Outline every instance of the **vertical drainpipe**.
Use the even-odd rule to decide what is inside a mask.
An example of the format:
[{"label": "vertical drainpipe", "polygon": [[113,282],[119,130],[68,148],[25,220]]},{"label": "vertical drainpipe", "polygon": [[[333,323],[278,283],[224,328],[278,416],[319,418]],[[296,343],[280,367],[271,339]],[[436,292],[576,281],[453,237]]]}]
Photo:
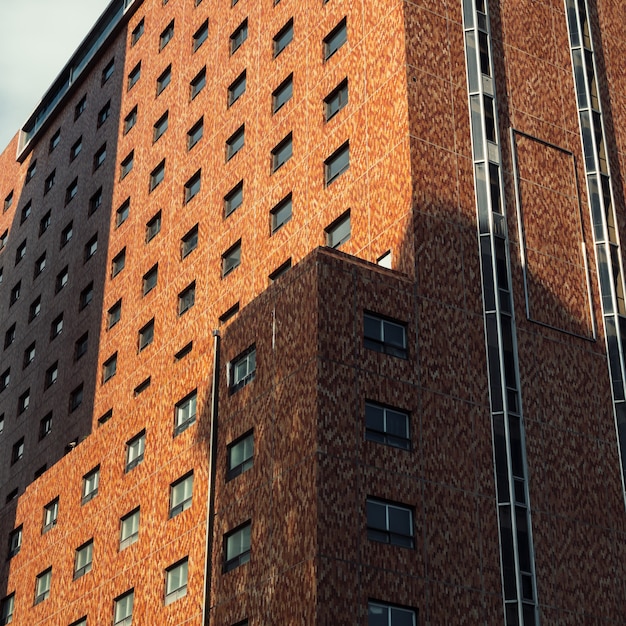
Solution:
[{"label": "vertical drainpipe", "polygon": [[208,484],[207,512],[206,533],[205,582],[203,608],[203,618],[202,622],[204,626],[209,626],[210,617],[212,571],[215,500],[215,483],[217,452],[217,428],[219,397],[220,338],[220,331],[216,329],[212,332],[214,339],[214,353],[213,376],[211,406],[210,429],[209,467]]}]

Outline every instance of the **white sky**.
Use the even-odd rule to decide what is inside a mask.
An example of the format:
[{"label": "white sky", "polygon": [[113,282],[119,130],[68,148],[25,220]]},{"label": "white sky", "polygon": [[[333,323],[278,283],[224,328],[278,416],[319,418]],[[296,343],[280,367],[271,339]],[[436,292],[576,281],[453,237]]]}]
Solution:
[{"label": "white sky", "polygon": [[2,29],[0,40],[0,153],[3,150],[34,109],[48,88],[111,0],[0,0],[0,22]]}]

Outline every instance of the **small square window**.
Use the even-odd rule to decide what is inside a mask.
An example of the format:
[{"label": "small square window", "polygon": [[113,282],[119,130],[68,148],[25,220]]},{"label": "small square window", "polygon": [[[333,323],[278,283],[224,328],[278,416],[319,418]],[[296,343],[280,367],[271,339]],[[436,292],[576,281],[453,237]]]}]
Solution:
[{"label": "small square window", "polygon": [[190,508],[192,503],[193,483],[194,476],[192,471],[188,473],[170,485],[170,506],[169,517],[172,518]]},{"label": "small square window", "polygon": [[350,211],[348,210],[332,223],[325,229],[326,237],[326,246],[337,249],[350,238],[351,232]]},{"label": "small square window", "polygon": [[376,601],[368,601],[368,626],[417,626],[417,611],[407,608]]},{"label": "small square window", "polygon": [[248,34],[248,22],[247,17],[237,28],[230,36],[230,50],[231,56],[237,50],[238,50],[247,38]]},{"label": "small square window", "polygon": [[126,248],[124,248],[113,258],[111,266],[111,276],[112,278],[116,276],[124,269],[125,265],[126,252]]},{"label": "small square window", "polygon": [[57,293],[67,285],[69,278],[69,273],[67,265],[61,272],[57,275],[55,283],[55,293]]},{"label": "small square window", "polygon": [[222,255],[222,277],[226,276],[241,264],[241,240],[239,240]]},{"label": "small square window", "polygon": [[[28,310],[28,321],[31,322],[37,317],[38,317],[41,312],[41,296],[37,296],[30,304],[30,308]],[[13,330],[15,333],[15,324],[13,324]]]},{"label": "small square window", "polygon": [[50,226],[51,222],[51,212],[49,209],[44,215],[41,219],[40,221],[39,228],[39,236],[43,235],[44,232],[47,231]]},{"label": "small square window", "polygon": [[186,557],[180,561],[167,568],[166,572],[165,595],[165,605],[168,605],[182,597],[184,597],[187,593],[188,567],[188,558]]},{"label": "small square window", "polygon": [[85,504],[94,498],[98,494],[99,482],[100,466],[98,465],[84,476],[83,477],[82,499],[81,504]]},{"label": "small square window", "polygon": [[42,534],[44,534],[50,530],[56,525],[58,517],[59,503],[59,498],[57,497],[46,505],[44,508],[44,516],[42,530]]},{"label": "small square window", "polygon": [[194,52],[207,40],[208,36],[208,20],[205,20],[193,35],[193,41],[192,48]]},{"label": "small square window", "polygon": [[173,38],[174,34],[174,21],[173,19],[163,31],[160,36],[159,45],[159,49],[162,50],[169,42]]},{"label": "small square window", "polygon": [[103,165],[106,158],[106,142],[98,150],[95,154],[93,160],[93,170],[95,171]]},{"label": "small square window", "polygon": [[[25,412],[29,408],[30,404],[30,388],[29,388],[21,394],[18,399],[18,409],[17,413],[20,415]],[[33,350],[34,352],[34,347]]]},{"label": "small square window", "polygon": [[92,570],[93,546],[93,539],[90,540],[78,548],[77,549],[75,555],[74,577],[74,581]]},{"label": "small square window", "polygon": [[195,303],[195,280],[179,294],[178,299],[178,308],[179,316],[183,314],[191,308]]},{"label": "small square window", "polygon": [[90,216],[102,205],[103,199],[103,191],[101,186],[91,197],[89,201],[89,206],[88,215]]},{"label": "small square window", "polygon": [[246,70],[244,70],[231,84],[228,88],[228,107],[232,106],[245,92],[246,88]]},{"label": "small square window", "polygon": [[138,541],[138,536],[140,521],[140,508],[138,507],[120,519],[120,543],[119,550],[121,551]]},{"label": "small square window", "polygon": [[135,45],[143,34],[144,32],[144,18],[142,18],[133,30],[131,34],[131,46]]},{"label": "small square window", "polygon": [[101,109],[98,113],[97,118],[97,128],[101,127],[109,117],[111,112],[111,101],[109,100]]},{"label": "small square window", "polygon": [[130,626],[132,619],[134,595],[134,590],[132,589],[115,599],[114,604],[114,626]]},{"label": "small square window", "polygon": [[66,189],[65,200],[65,205],[69,204],[74,198],[77,194],[78,190],[78,180],[79,179],[75,178]]},{"label": "small square window", "polygon": [[145,430],[143,430],[126,443],[126,465],[125,470],[127,473],[143,461],[145,448],[145,441],[146,435]]},{"label": "small square window", "polygon": [[253,432],[252,430],[227,446],[227,450],[228,464],[226,478],[227,481],[231,480],[249,469],[253,466],[254,445]]},{"label": "small square window", "polygon": [[142,283],[142,291],[144,297],[146,295],[156,287],[158,279],[158,262],[143,276]]},{"label": "small square window", "polygon": [[40,420],[39,429],[39,440],[43,439],[49,435],[52,429],[52,412],[50,412]]},{"label": "small square window", "polygon": [[251,347],[231,361],[228,367],[228,379],[229,392],[232,394],[254,380],[256,369],[256,349],[254,344]]},{"label": "small square window", "polygon": [[103,364],[102,375],[102,380],[104,384],[116,374],[117,370],[117,365],[118,355],[116,351],[115,353],[106,360]]},{"label": "small square window", "polygon": [[22,540],[22,532],[23,528],[20,524],[20,526],[11,532],[9,536],[9,544],[8,559],[12,558],[18,554],[21,548]]},{"label": "small square window", "polygon": [[325,185],[328,186],[349,168],[350,159],[349,154],[349,142],[346,142],[327,158],[324,163],[325,181]]},{"label": "small square window", "polygon": [[184,189],[184,203],[186,204],[200,192],[201,186],[201,170],[199,170],[186,182]]},{"label": "small square window", "polygon": [[93,281],[92,281],[81,291],[79,299],[79,310],[83,310],[85,308],[90,304],[93,299],[94,295],[94,290]]},{"label": "small square window", "polygon": [[199,142],[203,135],[203,118],[200,118],[188,132],[187,135],[187,147],[189,151]]},{"label": "small square window", "polygon": [[22,459],[24,454],[24,437],[22,437],[12,446],[11,465],[12,465]]},{"label": "small square window", "polygon": [[127,198],[120,206],[116,211],[115,224],[116,228],[125,222],[129,215],[130,205],[130,198]]},{"label": "small square window", "polygon": [[141,352],[146,348],[153,342],[154,338],[154,318],[151,320],[139,330],[138,343],[138,351]]},{"label": "small square window", "polygon": [[192,80],[190,83],[190,99],[193,100],[200,92],[205,87],[206,83],[206,67],[204,67]]},{"label": "small square window", "polygon": [[[48,176],[45,181],[44,184],[44,195],[48,193],[53,187],[55,183],[56,171],[57,170],[53,170]],[[67,202],[67,194],[66,196],[66,204]]]},{"label": "small square window", "polygon": [[402,547],[415,548],[414,538],[413,515],[412,508],[403,505],[367,497],[367,539]]},{"label": "small square window", "polygon": [[36,173],[37,167],[37,161],[35,158],[30,164],[27,170],[25,178],[25,184],[26,184],[31,181],[34,177]]},{"label": "small square window", "polygon": [[198,244],[198,223],[193,228],[188,231],[181,239],[181,258],[185,259],[184,258],[189,255],[192,251],[196,249]]},{"label": "small square window", "polygon": [[84,250],[84,262],[86,262],[94,256],[97,250],[98,242],[98,236],[96,232],[85,245]]},{"label": "small square window", "polygon": [[177,403],[175,409],[174,437],[178,435],[184,431],[196,421],[197,395],[197,391],[195,390]]},{"label": "small square window", "polygon": [[285,25],[275,36],[273,40],[273,52],[275,58],[290,44],[293,39],[293,17]]},{"label": "small square window", "polygon": [[21,214],[20,224],[23,224],[30,216],[32,212],[32,202],[29,200],[26,204],[22,209]]},{"label": "small square window", "polygon": [[129,90],[136,84],[140,77],[141,71],[141,61],[132,69],[128,76],[127,83],[127,90]]},{"label": "small square window", "polygon": [[62,249],[71,239],[73,235],[73,223],[71,220],[63,229],[61,235],[61,243],[60,245]]},{"label": "small square window", "polygon": [[279,110],[292,98],[293,92],[293,74],[290,74],[274,91],[272,94],[272,112],[275,113]]},{"label": "small square window", "polygon": [[53,320],[51,324],[51,328],[50,339],[52,340],[62,333],[63,327],[63,314],[61,314]]},{"label": "small square window", "polygon": [[346,77],[324,100],[324,108],[325,120],[328,121],[338,113],[348,102],[348,81]]},{"label": "small square window", "polygon": [[271,151],[272,163],[271,162],[272,172],[274,172],[284,165],[291,157],[293,152],[292,137],[292,133],[290,133]]},{"label": "small square window", "polygon": [[224,214],[226,218],[228,216],[243,204],[243,180],[241,180],[234,188],[230,190],[224,198]]},{"label": "small square window", "polygon": [[32,342],[25,350],[23,356],[23,369],[30,365],[34,360],[36,352],[36,342]]},{"label": "small square window", "polygon": [[114,59],[111,59],[105,67],[102,72],[101,84],[104,85],[112,76],[114,72],[115,64]]},{"label": "small square window", "polygon": [[74,116],[74,120],[76,121],[82,114],[86,109],[86,104],[87,96],[85,93],[78,102],[75,107]]},{"label": "small square window", "polygon": [[409,425],[409,416],[406,412],[371,402],[365,402],[365,439],[371,441],[407,450],[411,450],[411,443]]},{"label": "small square window", "polygon": [[120,179],[125,178],[129,174],[133,167],[134,163],[134,151],[132,151],[122,160],[121,164],[120,175]]},{"label": "small square window", "polygon": [[42,602],[48,598],[50,594],[51,582],[52,569],[51,567],[37,575],[36,579],[34,604],[36,605]]},{"label": "small square window", "polygon": [[50,387],[55,384],[58,379],[58,361],[56,361],[46,370],[45,377],[44,386],[46,389]]},{"label": "small square window", "polygon": [[46,253],[44,252],[35,262],[34,274],[34,278],[37,278],[44,270],[46,266]]},{"label": "small square window", "polygon": [[292,260],[289,258],[272,272],[268,277],[269,281],[272,282],[276,281],[290,269],[292,265]]},{"label": "small square window", "polygon": [[120,321],[121,317],[122,303],[122,299],[119,299],[107,312],[107,328],[110,329],[114,326]]},{"label": "small square window", "polygon": [[226,141],[226,160],[229,160],[238,152],[244,147],[245,139],[245,125],[242,125]]},{"label": "small square window", "polygon": [[374,314],[365,312],[364,315],[364,344],[365,348],[402,358],[407,358],[408,354],[407,348],[406,327],[404,324]]},{"label": "small square window", "polygon": [[11,291],[9,304],[11,306],[16,303],[19,299],[21,294],[21,281],[18,281],[14,286]]},{"label": "small square window", "polygon": [[158,211],[146,224],[146,243],[150,241],[160,232],[161,226],[161,211]]},{"label": "small square window", "polygon": [[137,106],[135,106],[127,115],[124,120],[123,133],[126,134],[135,126],[137,119]]},{"label": "small square window", "polygon": [[88,341],[88,333],[86,332],[77,339],[75,343],[74,356],[75,361],[79,360],[87,351]]},{"label": "small square window", "polygon": [[52,136],[49,142],[49,153],[53,152],[55,148],[59,145],[60,141],[60,137],[61,133],[59,127]]},{"label": "small square window", "polygon": [[324,60],[327,60],[336,53],[338,49],[346,43],[347,39],[347,21],[345,16],[339,23],[323,40],[324,56]]},{"label": "small square window", "polygon": [[251,522],[249,521],[239,527],[224,535],[224,563],[223,570],[225,573],[230,571],[249,561],[251,553]]},{"label": "small square window", "polygon": [[162,73],[157,79],[157,86],[156,90],[157,96],[170,84],[171,80],[171,63]]},{"label": "small square window", "polygon": [[150,175],[150,183],[149,188],[151,192],[159,186],[164,179],[165,171],[165,159],[163,159],[153,170]]},{"label": "small square window", "polygon": [[155,142],[164,134],[168,127],[168,119],[169,115],[167,110],[159,119],[154,125],[153,130],[153,142]]}]

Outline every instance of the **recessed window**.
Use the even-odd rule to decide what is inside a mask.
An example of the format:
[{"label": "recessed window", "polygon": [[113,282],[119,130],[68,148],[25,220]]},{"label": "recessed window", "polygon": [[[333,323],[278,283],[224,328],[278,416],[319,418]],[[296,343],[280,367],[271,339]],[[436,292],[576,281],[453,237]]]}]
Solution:
[{"label": "recessed window", "polygon": [[125,222],[129,215],[130,205],[130,198],[127,198],[122,204],[116,211],[115,224],[116,228]]},{"label": "recessed window", "polygon": [[[45,181],[44,184],[44,195],[48,193],[53,187],[55,183],[56,171],[57,170],[53,170],[48,176]],[[67,194],[66,197],[67,199]]]},{"label": "recessed window", "polygon": [[74,160],[80,153],[82,149],[82,135],[72,146],[70,150],[70,162]]},{"label": "recessed window", "polygon": [[11,306],[16,303],[19,299],[21,295],[21,281],[18,281],[11,290],[10,294],[10,298],[9,302],[10,306]]},{"label": "recessed window", "polygon": [[50,226],[51,222],[51,212],[52,211],[48,210],[41,219],[39,225],[39,235],[40,237],[47,231]]},{"label": "recessed window", "polygon": [[89,201],[89,207],[88,216],[92,215],[102,204],[103,200],[103,192],[101,186],[91,197]]},{"label": "recessed window", "polygon": [[247,17],[237,28],[230,36],[230,50],[231,56],[244,43],[247,38],[248,34],[248,22]]},{"label": "recessed window", "polygon": [[143,34],[144,32],[144,18],[142,18],[137,25],[133,30],[131,34],[131,46],[135,45]]},{"label": "recessed window", "polygon": [[326,237],[326,245],[332,248],[338,248],[350,238],[351,232],[350,211],[348,210],[332,223],[325,229]]},{"label": "recessed window", "polygon": [[139,330],[138,345],[138,350],[142,351],[152,343],[154,339],[154,318]]},{"label": "recessed window", "polygon": [[277,280],[287,272],[292,267],[292,262],[291,258],[289,258],[272,272],[269,274],[268,278],[271,283]]},{"label": "recessed window", "polygon": [[173,38],[174,34],[174,21],[173,19],[163,31],[160,36],[159,45],[159,49],[162,50],[169,42]]},{"label": "recessed window", "polygon": [[348,102],[348,81],[346,77],[324,100],[324,108],[325,120],[328,121],[338,113]]},{"label": "recessed window", "polygon": [[59,127],[52,136],[49,142],[49,153],[53,152],[55,148],[59,145],[60,141],[61,132]]},{"label": "recessed window", "polygon": [[[30,308],[28,310],[28,321],[31,322],[37,317],[38,317],[41,312],[41,296],[37,296],[30,304]],[[13,326],[15,327],[15,323]]]},{"label": "recessed window", "polygon": [[32,202],[29,200],[26,204],[22,209],[21,213],[20,224],[23,224],[30,216],[32,212]]},{"label": "recessed window", "polygon": [[146,224],[146,243],[150,241],[160,232],[161,226],[161,211],[158,211]]},{"label": "recessed window", "polygon": [[193,472],[188,473],[170,485],[170,506],[169,517],[172,518],[191,507],[192,502],[193,482]]},{"label": "recessed window", "polygon": [[75,554],[74,577],[74,581],[92,570],[93,548],[93,539],[90,540],[78,548],[77,549]]},{"label": "recessed window", "polygon": [[51,324],[51,328],[50,339],[52,340],[58,336],[62,332],[63,328],[63,314],[61,314],[53,320]]},{"label": "recessed window", "polygon": [[97,250],[98,241],[98,237],[96,232],[85,245],[84,250],[84,262],[86,262],[94,256]]},{"label": "recessed window", "polygon": [[4,229],[6,230],[0,236],[0,250],[2,250],[6,245],[8,237],[8,229]]},{"label": "recessed window", "polygon": [[398,546],[411,548],[415,547],[412,509],[404,505],[389,502],[372,498],[367,498],[367,531],[368,539]]},{"label": "recessed window", "polygon": [[150,386],[151,382],[151,377],[148,377],[148,378],[144,380],[138,385],[134,388],[134,396],[136,397],[140,395],[142,393]]},{"label": "recessed window", "polygon": [[59,498],[57,497],[46,505],[44,508],[44,514],[42,530],[42,534],[44,534],[50,530],[56,525],[58,516],[59,504]]},{"label": "recessed window", "polygon": [[345,16],[334,29],[323,39],[324,59],[327,60],[336,53],[339,48],[347,42],[347,22]]},{"label": "recessed window", "polygon": [[14,488],[12,491],[7,494],[5,501],[7,504],[11,502],[17,498],[19,493],[19,488]]},{"label": "recessed window", "polygon": [[245,133],[245,125],[242,125],[236,132],[227,139],[226,144],[226,160],[229,160],[238,152],[244,147]]},{"label": "recessed window", "polygon": [[189,151],[199,142],[203,135],[203,118],[200,118],[188,132],[187,135],[187,147]]},{"label": "recessed window", "polygon": [[81,292],[79,298],[79,310],[83,310],[85,308],[90,304],[93,299],[94,295],[94,286],[92,280]]},{"label": "recessed window", "polygon": [[15,340],[16,336],[16,322],[9,327],[5,333],[4,344],[4,349],[8,348]]},{"label": "recessed window", "polygon": [[3,212],[5,212],[12,206],[13,202],[14,195],[14,191],[12,190],[6,197],[4,200],[3,207]]},{"label": "recessed window", "polygon": [[197,392],[195,390],[177,403],[174,413],[174,436],[178,435],[191,426],[196,420],[196,408]]},{"label": "recessed window", "polygon": [[349,158],[349,142],[346,142],[335,151],[332,155],[328,157],[324,163],[325,181],[325,185],[328,186],[349,168],[350,159]]},{"label": "recessed window", "polygon": [[222,277],[226,276],[241,264],[241,240],[239,240],[222,255]]},{"label": "recessed window", "polygon": [[165,595],[165,605],[168,605],[187,594],[188,566],[188,558],[186,557],[167,568],[166,572]]},{"label": "recessed window", "polygon": [[117,352],[112,355],[103,363],[102,376],[103,383],[105,383],[112,378],[116,374],[117,370],[117,364],[118,356]]},{"label": "recessed window", "polygon": [[13,618],[14,610],[14,604],[15,594],[13,593],[3,598],[0,604],[0,623],[4,624],[8,624],[12,622]]},{"label": "recessed window", "polygon": [[133,167],[134,163],[134,151],[131,151],[126,158],[122,160],[120,167],[120,179],[125,178],[129,174]]},{"label": "recessed window", "polygon": [[58,377],[58,361],[55,361],[46,371],[45,375],[45,379],[44,386],[46,389],[53,385],[57,381]]},{"label": "recessed window", "polygon": [[78,102],[75,107],[74,116],[74,120],[76,121],[82,114],[86,109],[86,104],[87,96],[85,93]]},{"label": "recessed window", "polygon": [[[18,410],[17,412],[19,416],[26,411],[27,411],[30,405],[30,388],[29,388],[21,394],[18,399]],[[34,345],[32,349],[34,354]]]},{"label": "recessed window", "polygon": [[185,259],[184,258],[189,255],[192,251],[196,249],[198,244],[198,224],[197,224],[184,235],[181,240],[181,258]]},{"label": "recessed window", "polygon": [[51,567],[37,575],[35,587],[35,596],[34,605],[39,604],[48,598],[50,594],[52,570]]},{"label": "recessed window", "polygon": [[382,317],[372,313],[364,313],[364,346],[369,349],[403,358],[407,358],[406,326],[401,323]]},{"label": "recessed window", "polygon": [[114,602],[114,626],[129,626],[132,622],[134,591],[132,588],[131,590],[116,598]]},{"label": "recessed window", "polygon": [[111,270],[111,276],[112,278],[116,276],[124,269],[125,265],[126,252],[126,248],[124,248],[112,259]]},{"label": "recessed window", "polygon": [[36,342],[32,342],[25,350],[23,356],[23,369],[30,365],[34,360],[36,352]]},{"label": "recessed window", "polygon": [[256,369],[256,349],[254,345],[236,357],[229,365],[227,371],[229,380],[228,383],[230,393],[233,393],[254,380]]},{"label": "recessed window", "polygon": [[71,220],[63,229],[61,235],[61,241],[60,245],[62,249],[71,239],[73,235],[73,223]]},{"label": "recessed window", "polygon": [[246,70],[244,70],[231,84],[228,88],[228,106],[232,106],[245,92],[246,88]]},{"label": "recessed window", "polygon": [[22,531],[24,527],[20,526],[12,531],[9,536],[9,546],[8,557],[9,559],[17,555],[21,549],[22,539]]},{"label": "recessed window", "polygon": [[274,91],[272,94],[272,112],[275,113],[283,107],[285,103],[291,99],[293,94],[293,74],[290,74]]},{"label": "recessed window", "polygon": [[101,427],[111,419],[113,415],[113,410],[109,408],[103,415],[98,418],[98,427]]},{"label": "recessed window", "polygon": [[206,67],[204,67],[192,80],[190,84],[190,99],[193,100],[200,92],[205,87],[206,83]]},{"label": "recessed window", "polygon": [[97,126],[98,128],[103,125],[110,115],[111,111],[111,104],[110,100],[99,110],[97,117]]},{"label": "recessed window", "polygon": [[195,197],[200,191],[201,187],[201,170],[199,170],[186,182],[184,189],[184,200],[185,204]]},{"label": "recessed window", "polygon": [[112,76],[114,72],[115,63],[113,58],[105,67],[102,72],[101,84],[104,85]]},{"label": "recessed window", "polygon": [[243,202],[243,179],[232,189],[228,193],[224,198],[224,213],[225,217],[226,217],[235,211]]},{"label": "recessed window", "polygon": [[106,144],[102,145],[94,155],[93,164],[93,169],[94,171],[98,169],[103,165],[106,158]]},{"label": "recessed window", "polygon": [[193,347],[193,341],[190,341],[177,352],[175,353],[174,357],[175,361],[179,361],[183,359],[185,357],[192,351]]},{"label": "recessed window", "polygon": [[149,188],[151,192],[164,180],[165,170],[165,159],[163,159],[150,174],[150,183]]},{"label": "recessed window", "polygon": [[4,391],[8,386],[10,381],[10,368],[5,369],[1,375],[0,373],[0,391]]},{"label": "recessed window", "polygon": [[376,601],[368,601],[368,626],[416,626],[417,622],[417,613],[415,610]]},{"label": "recessed window", "polygon": [[124,120],[123,133],[126,134],[135,126],[137,119],[137,106],[135,106],[127,115]]},{"label": "recessed window", "polygon": [[55,282],[55,292],[57,293],[67,285],[69,278],[68,266],[67,266],[61,270],[57,276]]},{"label": "recessed window", "polygon": [[208,36],[208,20],[205,20],[193,35],[193,41],[192,48],[194,52],[207,40]]},{"label": "recessed window", "polygon": [[99,482],[100,467],[99,465],[85,475],[83,477],[82,499],[81,504],[85,504],[94,498],[98,494]]},{"label": "recessed window", "polygon": [[271,151],[272,163],[272,171],[275,172],[291,158],[293,149],[292,142],[292,133],[290,133]]},{"label": "recessed window", "polygon": [[11,463],[12,465],[23,458],[24,452],[24,438],[22,437],[14,444],[12,448]]},{"label": "recessed window", "polygon": [[122,303],[122,299],[120,299],[108,310],[107,315],[107,328],[109,329],[116,325],[120,321],[121,317]]},{"label": "recessed window", "polygon": [[40,441],[46,437],[51,433],[52,429],[52,420],[53,414],[50,412],[40,420],[39,429],[39,439]]},{"label": "recessed window", "polygon": [[171,63],[161,74],[157,79],[157,83],[156,90],[157,96],[170,84],[171,80]]},{"label": "recessed window", "polygon": [[411,450],[411,443],[409,425],[409,415],[405,412],[392,408],[370,402],[365,402],[365,440],[372,441],[407,450]]},{"label": "recessed window", "polygon": [[136,84],[140,77],[141,73],[141,61],[132,69],[128,76],[127,83],[127,90],[129,90]]},{"label": "recessed window", "polygon": [[253,466],[254,446],[253,431],[250,431],[232,443],[228,445],[227,450],[228,465],[227,469],[226,480],[230,480],[238,476],[249,469]]},{"label": "recessed window", "polygon": [[158,279],[158,263],[145,273],[142,280],[142,291],[144,297],[146,295],[156,287]]},{"label": "recessed window", "polygon": [[145,430],[143,430],[126,443],[126,465],[125,470],[127,473],[143,461],[145,448]]},{"label": "recessed window", "polygon": [[138,540],[138,536],[140,520],[140,509],[139,507],[121,518],[120,545],[119,549],[121,551],[134,543]]},{"label": "recessed window", "polygon": [[195,280],[179,294],[178,299],[178,307],[179,315],[183,314],[191,308],[195,303]]},{"label": "recessed window", "polygon": [[287,46],[293,39],[293,17],[285,25],[275,36],[273,39],[273,51],[274,57],[277,57]]},{"label": "recessed window", "polygon": [[228,572],[249,561],[251,552],[251,521],[248,521],[239,527],[231,531],[224,536],[224,562],[223,571]]},{"label": "recessed window", "polygon": [[[65,200],[66,205],[70,203],[74,198],[77,194],[78,190],[78,180],[76,177],[68,186],[66,189]],[[96,157],[94,157],[94,170],[95,168],[95,161]],[[106,149],[105,152],[106,155]]]},{"label": "recessed window", "polygon": [[37,278],[44,270],[46,266],[46,253],[44,252],[35,262],[34,274],[34,278]]},{"label": "recessed window", "polygon": [[86,332],[77,339],[75,343],[74,356],[74,361],[78,360],[87,352],[88,340],[88,332]]},{"label": "recessed window", "polygon": [[15,265],[16,265],[25,257],[26,253],[26,240],[23,240],[17,248],[16,252]]},{"label": "recessed window", "polygon": [[153,142],[155,142],[164,134],[168,127],[168,119],[169,115],[167,110],[162,117],[154,124],[153,131]]},{"label": "recessed window", "polygon": [[25,178],[25,185],[33,179],[36,173],[37,167],[37,161],[35,158],[30,164],[27,170]]}]

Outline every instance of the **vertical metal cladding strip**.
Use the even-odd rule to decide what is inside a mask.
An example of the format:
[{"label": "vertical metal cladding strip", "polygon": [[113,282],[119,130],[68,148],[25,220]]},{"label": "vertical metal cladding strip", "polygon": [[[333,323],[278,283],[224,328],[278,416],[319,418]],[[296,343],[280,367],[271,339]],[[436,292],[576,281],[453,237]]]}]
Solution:
[{"label": "vertical metal cladding strip", "polygon": [[626,482],[626,424],[624,339],[626,335],[626,307],[624,297],[624,277],[614,210],[613,188],[606,148],[606,141],[592,36],[587,0],[565,0],[573,72],[587,187],[596,256],[596,261],[606,338],[606,345],[621,468],[622,489],[623,495]]},{"label": "vertical metal cladding strip", "polygon": [[501,558],[503,598],[506,626],[535,626],[539,624],[538,606],[527,475],[526,451],[519,379],[518,357],[511,285],[510,258],[504,202],[504,191],[496,95],[487,0],[461,0],[463,9],[465,47],[480,257],[493,440],[494,463]]}]

